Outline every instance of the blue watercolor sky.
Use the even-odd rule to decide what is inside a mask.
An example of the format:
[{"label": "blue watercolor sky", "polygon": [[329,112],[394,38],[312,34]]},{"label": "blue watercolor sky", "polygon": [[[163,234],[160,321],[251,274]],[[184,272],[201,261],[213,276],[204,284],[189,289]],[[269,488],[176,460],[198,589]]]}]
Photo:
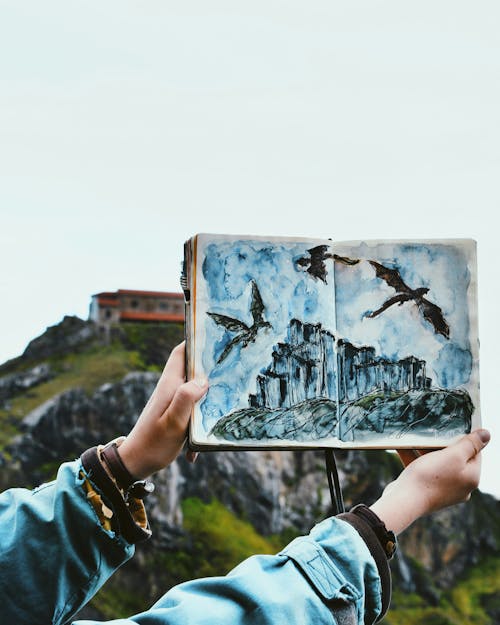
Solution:
[{"label": "blue watercolor sky", "polygon": [[375,318],[369,318],[365,315],[380,308],[386,300],[396,295],[395,289],[387,285],[383,279],[376,277],[375,270],[365,259],[353,267],[337,263],[335,268],[337,333],[357,345],[370,345],[375,347],[377,354],[392,360],[398,360],[411,354],[427,361],[427,375],[431,377],[433,385],[445,388],[454,388],[468,384],[471,375],[472,360],[468,318],[469,313],[476,314],[475,307],[470,312],[467,291],[472,279],[468,264],[474,244],[470,243],[462,244],[398,244],[388,243],[376,245],[361,244],[338,250],[343,254],[358,258],[375,260],[386,267],[398,269],[403,280],[410,288],[428,287],[429,291],[424,298],[439,306],[450,329],[449,339],[435,332],[432,325],[424,319],[416,304],[412,302],[391,306]]},{"label": "blue watercolor sky", "polygon": [[[329,274],[326,284],[307,273],[295,262],[302,257],[309,257],[307,250],[313,244],[294,241],[279,241],[272,244],[264,240],[244,240],[230,241],[222,239],[201,247],[200,254],[203,275],[206,281],[206,298],[199,313],[198,322],[204,325],[206,334],[202,360],[205,371],[210,371],[210,387],[202,406],[206,428],[210,429],[217,419],[231,410],[248,406],[248,394],[255,391],[255,380],[260,370],[270,364],[273,345],[285,338],[290,319],[296,318],[309,323],[323,322],[324,327],[332,332],[334,328],[333,261],[326,261]],[[257,283],[265,308],[263,315],[272,327],[260,330],[255,341],[246,347],[235,346],[224,360],[217,366],[216,362],[227,342],[236,335],[227,331],[207,315],[206,311],[224,314],[242,321],[250,327],[253,322],[250,310],[252,279]]]}]

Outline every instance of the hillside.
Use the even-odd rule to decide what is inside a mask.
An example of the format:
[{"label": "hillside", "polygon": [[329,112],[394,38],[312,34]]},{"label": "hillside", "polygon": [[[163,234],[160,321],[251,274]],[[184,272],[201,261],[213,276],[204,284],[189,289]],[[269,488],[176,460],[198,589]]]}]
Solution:
[{"label": "hillside", "polygon": [[[117,618],[143,609],[175,583],[198,576],[224,573],[246,556],[258,552],[272,553],[329,513],[329,496],[321,452],[273,452],[203,453],[193,467],[181,459],[155,477],[157,489],[148,504],[154,535],[103,589],[81,615]],[[182,339],[182,326],[128,324],[115,329],[108,339],[100,335],[92,324],[74,317],[67,317],[28,345],[23,355],[0,366],[0,486],[32,486],[53,476],[60,461],[78,456],[87,447],[129,431],[155,385],[159,372],[171,348]],[[401,539],[398,555],[393,561],[394,583],[393,607],[384,621],[385,625],[492,625],[500,621],[500,503],[490,496],[476,492],[470,502],[417,522]],[[347,506],[360,501],[371,503],[399,470],[399,463],[392,453],[351,451],[337,454]]]}]

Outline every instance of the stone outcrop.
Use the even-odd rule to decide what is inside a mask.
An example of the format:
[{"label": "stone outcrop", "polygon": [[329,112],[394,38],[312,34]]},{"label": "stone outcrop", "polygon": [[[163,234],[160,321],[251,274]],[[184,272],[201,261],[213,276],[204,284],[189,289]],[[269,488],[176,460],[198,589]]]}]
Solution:
[{"label": "stone outcrop", "polygon": [[160,374],[152,372],[134,372],[126,375],[121,382],[114,384],[104,384],[89,397],[82,388],[70,389],[50,399],[28,414],[20,424],[25,433],[17,437],[7,448],[9,455],[15,460],[11,466],[20,472],[27,483],[33,485],[47,477],[39,468],[48,463],[79,456],[83,450],[97,443],[104,442],[129,431],[135,422],[141,409],[152,392]]},{"label": "stone outcrop", "polygon": [[65,316],[61,322],[47,328],[43,334],[29,342],[22,356],[25,359],[37,360],[72,352],[92,341],[100,338],[100,334],[97,327],[94,323],[83,320],[76,316]]},{"label": "stone outcrop", "polygon": [[[428,389],[432,382],[426,375],[426,362],[411,355],[396,362],[376,356],[375,349],[370,346],[357,347],[345,340],[338,340],[336,346],[334,336],[319,324],[304,323],[292,318],[284,341],[276,345],[271,356],[271,364],[258,375],[256,382],[257,391],[249,396],[249,407],[254,408],[288,408],[309,399],[322,398],[342,402],[350,402],[375,392],[389,393]],[[337,363],[336,372],[333,364]]]},{"label": "stone outcrop", "polygon": [[336,395],[335,371],[326,364],[334,362],[335,355],[334,346],[335,340],[333,335],[318,324],[303,323],[293,318],[290,323],[285,341],[276,346],[272,354],[272,363],[257,379],[257,392],[249,397],[249,407],[288,408],[306,400],[320,397],[324,398],[335,399]]},{"label": "stone outcrop", "polygon": [[42,383],[47,381],[53,377],[53,372],[51,366],[47,363],[42,363],[29,369],[0,377],[0,402],[13,397],[18,394],[26,391]]},{"label": "stone outcrop", "polygon": [[392,361],[376,356],[374,348],[369,346],[357,347],[344,340],[338,340],[337,345],[337,373],[339,382],[338,389],[338,398],[340,402],[354,401],[364,396],[377,391],[385,393],[427,389],[431,387],[431,379],[426,376],[426,362],[411,355],[398,361]]}]

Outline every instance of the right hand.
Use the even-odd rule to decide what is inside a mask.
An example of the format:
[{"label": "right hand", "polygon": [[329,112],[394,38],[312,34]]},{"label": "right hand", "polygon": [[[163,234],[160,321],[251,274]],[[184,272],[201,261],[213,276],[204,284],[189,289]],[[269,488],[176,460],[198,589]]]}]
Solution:
[{"label": "right hand", "polygon": [[406,467],[397,479],[386,487],[380,499],[371,506],[374,511],[385,522],[386,526],[398,534],[421,516],[448,506],[469,500],[472,491],[479,485],[481,458],[480,452],[490,440],[490,433],[482,428],[464,436],[455,443],[443,449],[433,451],[399,450],[398,452]]},{"label": "right hand", "polygon": [[[142,479],[163,468],[173,462],[182,449],[186,438],[189,419],[195,402],[201,399],[208,389],[207,379],[185,381],[184,367],[185,347],[183,342],[172,351],[159,381],[136,424],[119,449],[121,458],[129,472],[137,479]],[[187,452],[188,459],[194,460],[193,452]]]},{"label": "right hand", "polygon": [[413,450],[398,450],[399,455],[406,467],[393,485],[398,488],[405,489],[418,493],[418,497],[424,499],[426,512],[431,512],[469,499],[472,491],[479,486],[481,462],[480,452],[488,443],[490,439],[489,430],[481,429],[464,436],[455,443],[443,449],[427,452],[421,450],[414,455]]}]

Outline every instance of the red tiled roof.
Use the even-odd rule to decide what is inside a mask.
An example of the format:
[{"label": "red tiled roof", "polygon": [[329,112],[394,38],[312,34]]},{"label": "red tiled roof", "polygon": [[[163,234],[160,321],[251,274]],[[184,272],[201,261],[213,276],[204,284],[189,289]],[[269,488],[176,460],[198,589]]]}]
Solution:
[{"label": "red tiled roof", "polygon": [[116,294],[123,295],[150,296],[155,297],[167,297],[179,299],[183,298],[183,294],[175,292],[151,291],[133,290],[127,289],[119,289]]},{"label": "red tiled roof", "polygon": [[149,291],[129,289],[118,289],[117,291],[111,292],[102,292],[94,294],[92,297],[116,298],[120,295],[124,295],[154,297],[165,297],[177,299],[182,299],[184,295],[180,292]]},{"label": "red tiled roof", "polygon": [[181,323],[184,322],[184,314],[155,313],[157,312],[139,312],[141,311],[133,312],[127,311],[120,314],[120,320],[129,321],[154,321],[177,322]]},{"label": "red tiled roof", "polygon": [[117,307],[118,303],[117,299],[113,299],[99,296],[98,298],[98,302],[99,306]]}]

